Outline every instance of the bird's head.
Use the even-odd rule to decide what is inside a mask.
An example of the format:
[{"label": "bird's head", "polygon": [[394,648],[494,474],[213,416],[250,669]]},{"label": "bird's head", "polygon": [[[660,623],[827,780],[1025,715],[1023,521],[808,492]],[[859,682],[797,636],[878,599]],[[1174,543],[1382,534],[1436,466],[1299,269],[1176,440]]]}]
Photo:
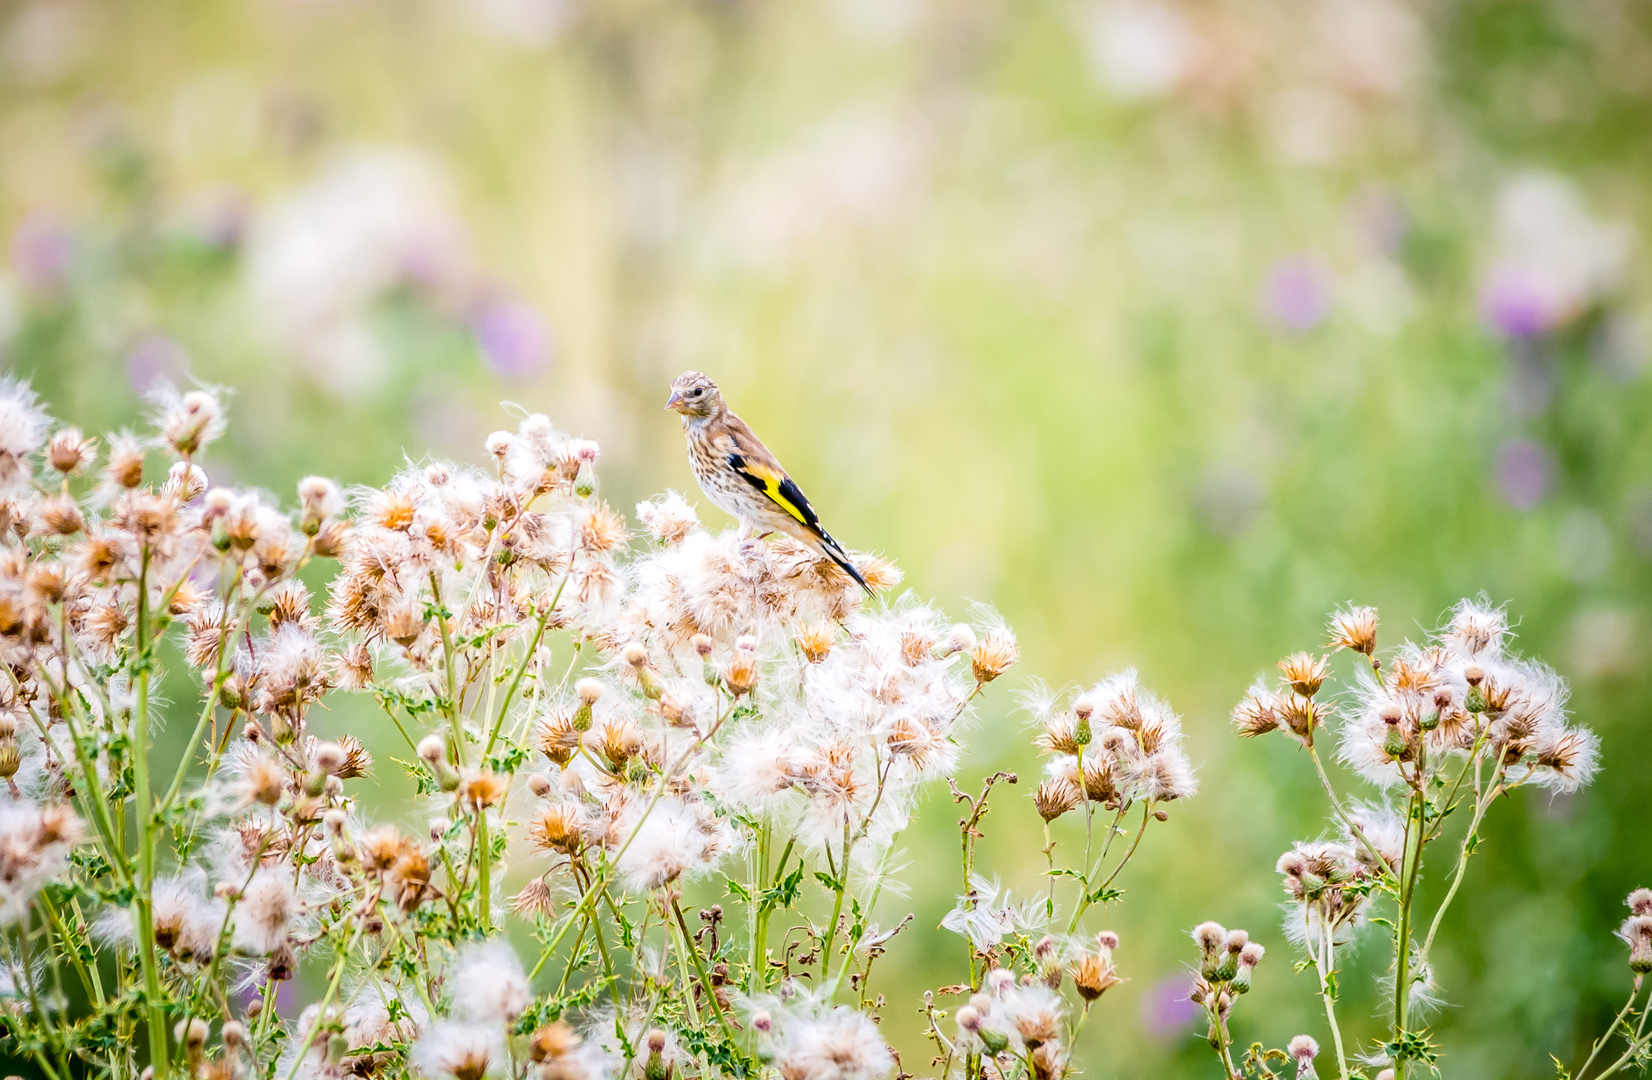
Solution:
[{"label": "bird's head", "polygon": [[671,394],[664,408],[677,412],[687,418],[703,418],[713,416],[722,406],[721,394],[715,383],[702,373],[695,371],[686,371],[671,383]]}]

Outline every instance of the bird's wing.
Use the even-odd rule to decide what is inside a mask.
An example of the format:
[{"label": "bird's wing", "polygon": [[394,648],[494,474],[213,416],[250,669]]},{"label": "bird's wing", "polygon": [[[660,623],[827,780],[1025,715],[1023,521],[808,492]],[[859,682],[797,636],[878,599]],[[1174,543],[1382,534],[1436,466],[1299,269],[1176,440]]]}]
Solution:
[{"label": "bird's wing", "polygon": [[821,526],[817,513],[799,487],[786,473],[774,456],[739,418],[729,413],[726,428],[715,437],[714,445],[733,471],[782,511],[796,520],[806,529],[828,542],[830,538]]}]

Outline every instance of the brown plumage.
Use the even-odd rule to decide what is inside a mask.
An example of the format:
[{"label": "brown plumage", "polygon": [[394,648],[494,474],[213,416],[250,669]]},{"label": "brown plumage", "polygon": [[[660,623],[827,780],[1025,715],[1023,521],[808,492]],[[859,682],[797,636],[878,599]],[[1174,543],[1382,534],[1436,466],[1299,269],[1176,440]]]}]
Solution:
[{"label": "brown plumage", "polygon": [[842,547],[824,529],[815,510],[793,480],[745,422],[728,409],[717,386],[703,374],[689,370],[674,380],[666,408],[681,414],[692,469],[704,493],[716,506],[762,532],[781,531],[795,538],[845,570],[870,596],[873,591]]}]

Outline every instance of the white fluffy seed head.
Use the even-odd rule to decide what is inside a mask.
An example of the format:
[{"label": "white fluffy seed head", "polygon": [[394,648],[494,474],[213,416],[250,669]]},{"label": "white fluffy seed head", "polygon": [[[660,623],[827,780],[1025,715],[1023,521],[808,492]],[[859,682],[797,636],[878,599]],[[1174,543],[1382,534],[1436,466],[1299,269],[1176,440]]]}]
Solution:
[{"label": "white fluffy seed head", "polygon": [[337,743],[329,741],[316,744],[311,757],[312,765],[323,772],[330,774],[335,773],[344,766],[347,759],[347,754],[343,747]]},{"label": "white fluffy seed head", "polygon": [[455,1012],[466,1019],[481,1023],[507,1025],[519,1018],[532,999],[529,984],[519,959],[508,945],[500,941],[490,941],[469,946],[461,952],[450,980]]},{"label": "white fluffy seed head", "polygon": [[1191,934],[1193,940],[1204,952],[1213,952],[1220,949],[1224,946],[1227,935],[1226,931],[1219,923],[1208,921],[1195,927]]},{"label": "white fluffy seed head", "polygon": [[300,502],[305,514],[317,520],[323,520],[339,516],[345,509],[345,501],[342,491],[336,482],[327,477],[312,475],[300,481],[297,489]]},{"label": "white fluffy seed head", "polygon": [[287,940],[289,925],[297,910],[297,898],[290,873],[278,868],[265,868],[257,871],[248,882],[233,913],[233,942],[237,950],[257,955],[268,955],[278,950]]}]

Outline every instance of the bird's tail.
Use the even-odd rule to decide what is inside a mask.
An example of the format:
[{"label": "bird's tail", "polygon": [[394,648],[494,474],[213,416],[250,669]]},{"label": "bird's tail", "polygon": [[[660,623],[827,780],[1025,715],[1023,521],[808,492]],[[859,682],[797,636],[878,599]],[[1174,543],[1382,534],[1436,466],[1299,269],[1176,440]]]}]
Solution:
[{"label": "bird's tail", "polygon": [[822,553],[850,576],[866,593],[870,597],[875,597],[875,592],[838,542],[823,531],[819,531],[820,547]]}]

